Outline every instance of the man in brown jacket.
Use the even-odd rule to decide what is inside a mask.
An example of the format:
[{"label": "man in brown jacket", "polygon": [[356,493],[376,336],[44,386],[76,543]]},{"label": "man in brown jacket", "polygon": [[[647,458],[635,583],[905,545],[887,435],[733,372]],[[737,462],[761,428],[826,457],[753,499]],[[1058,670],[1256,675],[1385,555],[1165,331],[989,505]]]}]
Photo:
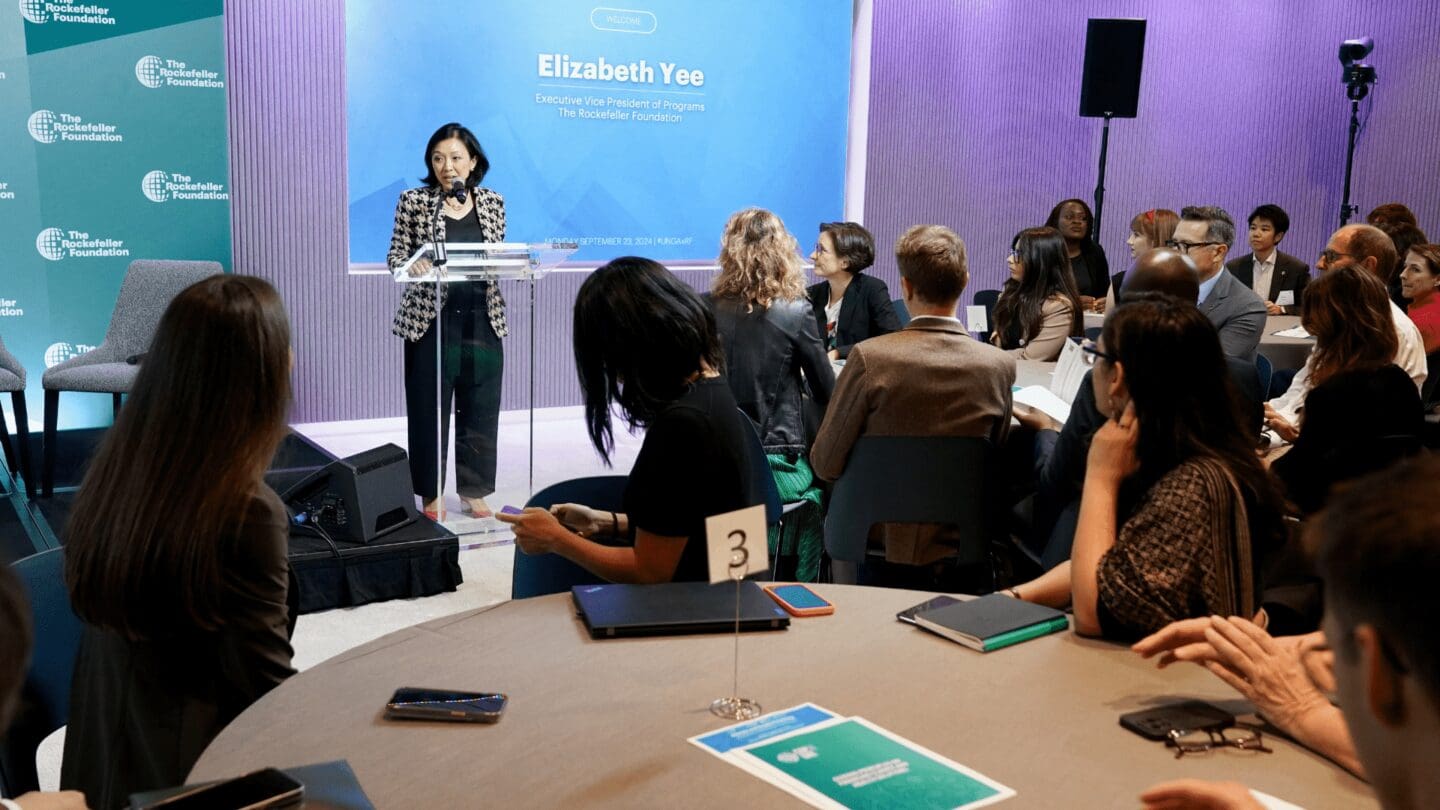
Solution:
[{"label": "man in brown jacket", "polygon": [[[861,435],[986,437],[1000,446],[1009,432],[1016,367],[1014,359],[1004,351],[973,339],[956,315],[958,301],[969,279],[965,245],[958,235],[944,226],[922,225],[910,228],[895,245],[902,297],[913,319],[905,329],[857,343],[849,354],[811,452],[811,466],[820,478],[833,481],[843,473],[851,448]],[[953,554],[938,526],[926,524],[887,524],[883,533],[887,562],[929,566]]]}]

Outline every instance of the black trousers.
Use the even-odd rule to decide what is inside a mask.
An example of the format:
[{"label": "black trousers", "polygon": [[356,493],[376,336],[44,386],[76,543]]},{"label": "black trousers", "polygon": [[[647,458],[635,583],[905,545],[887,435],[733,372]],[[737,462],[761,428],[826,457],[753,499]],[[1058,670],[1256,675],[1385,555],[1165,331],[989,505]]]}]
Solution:
[{"label": "black trousers", "polygon": [[437,410],[441,418],[438,429],[448,449],[449,422],[452,400],[456,419],[457,490],[461,496],[474,499],[487,496],[495,492],[498,423],[503,372],[503,348],[487,317],[483,287],[478,284],[451,284],[443,313],[442,336],[444,343],[439,403],[436,399],[436,353],[434,324],[416,342],[404,342],[404,370],[410,471],[415,494],[428,502],[440,496],[444,481],[437,482]]}]

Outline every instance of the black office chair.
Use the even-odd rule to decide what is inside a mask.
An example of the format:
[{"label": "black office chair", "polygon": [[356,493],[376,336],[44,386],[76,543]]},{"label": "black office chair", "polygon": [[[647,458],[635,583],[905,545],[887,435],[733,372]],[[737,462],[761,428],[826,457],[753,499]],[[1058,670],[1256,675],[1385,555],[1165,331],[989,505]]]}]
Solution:
[{"label": "black office chair", "polygon": [[[517,544],[514,551],[514,565],[512,575],[512,599],[520,599],[568,591],[574,585],[592,584],[604,582],[601,578],[558,554],[529,555],[524,553]],[[576,503],[607,511],[621,511],[625,487],[628,480],[626,476],[598,476],[567,480],[545,488],[531,497],[525,507],[547,508],[562,503]],[[625,539],[593,538],[596,542],[618,545],[629,545]]]},{"label": "black office chair", "polygon": [[832,491],[825,523],[825,545],[832,561],[832,572],[835,582],[856,582],[858,564],[864,561],[869,530],[876,523],[934,523],[956,525],[962,538],[953,560],[957,567],[991,562],[990,544],[1003,531],[1005,495],[997,449],[985,438],[862,436],[852,449],[845,468]]},{"label": "black office chair", "polygon": [[12,569],[26,586],[29,595],[34,627],[34,650],[16,714],[10,727],[0,740],[0,795],[11,797],[39,789],[35,761],[37,748],[45,738],[68,722],[71,679],[82,631],[82,624],[72,611],[64,577],[63,549],[55,548],[26,557],[14,563]]}]

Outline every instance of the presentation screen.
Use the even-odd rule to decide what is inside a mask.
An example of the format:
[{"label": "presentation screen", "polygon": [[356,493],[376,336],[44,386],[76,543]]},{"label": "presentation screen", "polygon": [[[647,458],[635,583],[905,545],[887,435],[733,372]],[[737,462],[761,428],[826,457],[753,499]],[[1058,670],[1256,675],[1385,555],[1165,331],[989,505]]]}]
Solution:
[{"label": "presentation screen", "polygon": [[843,208],[852,0],[731,0],[721,3],[669,0],[614,8],[570,0],[426,0],[350,0],[346,3],[349,245],[352,264],[385,263],[398,194],[422,183],[427,138],[443,123],[457,121],[474,131],[491,164],[483,184],[505,196],[509,241],[571,241],[581,245],[572,261],[603,261],[620,255],[642,255],[664,261],[713,260],[725,220],[735,210],[754,205],[774,210],[807,247],[819,222],[840,219]]}]

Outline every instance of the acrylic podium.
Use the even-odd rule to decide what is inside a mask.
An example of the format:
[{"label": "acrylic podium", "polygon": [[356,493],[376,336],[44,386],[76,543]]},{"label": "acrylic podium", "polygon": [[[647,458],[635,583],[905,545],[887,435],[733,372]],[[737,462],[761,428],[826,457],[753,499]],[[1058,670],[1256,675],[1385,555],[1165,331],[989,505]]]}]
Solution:
[{"label": "acrylic podium", "polygon": [[[443,322],[441,285],[482,282],[519,281],[528,285],[528,340],[529,346],[527,411],[528,415],[528,451],[527,484],[529,495],[534,493],[534,406],[536,390],[535,365],[536,351],[535,286],[538,280],[573,254],[578,247],[575,243],[553,242],[531,243],[493,243],[443,242],[438,245],[426,243],[390,274],[396,282],[404,284],[424,283],[429,285],[430,297],[435,308],[436,350],[436,370],[442,369],[444,340],[441,331]],[[436,373],[437,429],[436,440],[437,482],[444,482],[445,446],[448,437],[442,429],[439,409],[448,406],[441,398],[443,374]]]}]

